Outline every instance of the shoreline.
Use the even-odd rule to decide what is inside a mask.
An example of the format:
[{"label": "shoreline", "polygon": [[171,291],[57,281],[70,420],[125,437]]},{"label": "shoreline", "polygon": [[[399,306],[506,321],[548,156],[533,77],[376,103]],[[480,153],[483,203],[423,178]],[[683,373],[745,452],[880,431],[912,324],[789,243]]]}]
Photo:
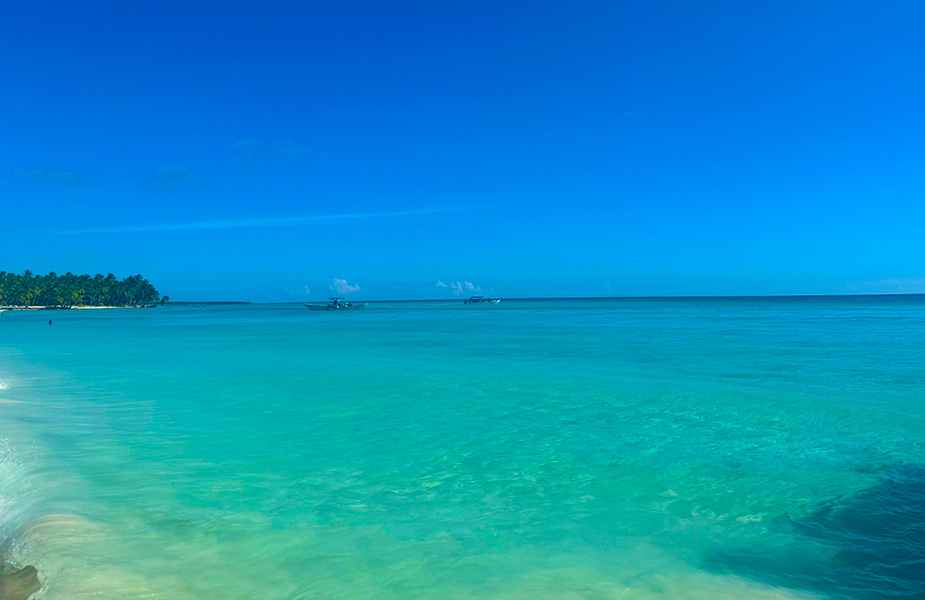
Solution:
[{"label": "shoreline", "polygon": [[156,308],[158,304],[150,305],[109,306],[48,306],[44,305],[30,306],[0,306],[0,310],[4,311],[31,310],[86,310],[109,309],[135,309]]}]

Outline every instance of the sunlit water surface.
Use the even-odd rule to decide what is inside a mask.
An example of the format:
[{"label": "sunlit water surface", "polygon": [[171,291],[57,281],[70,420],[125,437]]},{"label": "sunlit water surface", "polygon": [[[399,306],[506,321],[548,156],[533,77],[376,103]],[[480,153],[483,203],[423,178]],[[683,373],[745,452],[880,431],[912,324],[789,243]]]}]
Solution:
[{"label": "sunlit water surface", "polygon": [[490,307],[445,303],[373,303],[363,311],[312,312],[299,305],[170,307],[145,310],[5,312],[0,316],[0,520],[3,556],[14,564],[35,564],[45,585],[40,598],[289,599],[509,598],[556,599],[924,598],[925,592],[925,301],[920,296],[846,298],[509,301]]}]

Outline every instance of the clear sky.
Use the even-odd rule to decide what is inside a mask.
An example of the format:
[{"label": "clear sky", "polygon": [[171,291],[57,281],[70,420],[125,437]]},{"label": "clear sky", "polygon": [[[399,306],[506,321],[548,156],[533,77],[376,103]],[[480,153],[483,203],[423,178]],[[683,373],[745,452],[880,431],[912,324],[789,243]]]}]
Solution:
[{"label": "clear sky", "polygon": [[3,2],[0,9],[0,271],[143,274],[172,299],[283,301],[341,295],[370,299],[451,297],[476,293],[503,296],[709,295],[925,291],[925,1],[498,2],[398,2]]}]

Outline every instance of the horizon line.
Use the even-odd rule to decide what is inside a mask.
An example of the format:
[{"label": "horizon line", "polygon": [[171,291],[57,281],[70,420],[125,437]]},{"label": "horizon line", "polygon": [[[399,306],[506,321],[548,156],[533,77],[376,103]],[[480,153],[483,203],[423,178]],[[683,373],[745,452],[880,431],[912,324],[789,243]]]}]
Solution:
[{"label": "horizon line", "polygon": [[[736,295],[689,295],[667,296],[573,296],[523,297],[513,297],[491,296],[502,300],[513,301],[562,300],[660,300],[683,299],[753,299],[772,298],[776,299],[799,298],[879,297],[888,296],[925,296],[925,292],[876,292],[870,293],[797,294]],[[306,299],[304,300],[269,301],[223,300],[171,300],[166,304],[300,304],[322,301]],[[395,299],[361,299],[365,302],[455,302],[467,298],[460,296],[455,298],[417,298]]]}]

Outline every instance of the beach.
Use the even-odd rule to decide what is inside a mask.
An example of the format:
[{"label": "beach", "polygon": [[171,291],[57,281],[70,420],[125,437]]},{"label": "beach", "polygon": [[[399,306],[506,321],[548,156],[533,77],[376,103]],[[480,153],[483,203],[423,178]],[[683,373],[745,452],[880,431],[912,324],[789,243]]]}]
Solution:
[{"label": "beach", "polygon": [[0,507],[3,560],[19,568],[34,564],[43,583],[42,600],[89,598],[252,599],[364,598],[839,599],[916,598],[925,594],[918,565],[925,543],[915,525],[925,511],[925,415],[921,410],[924,379],[925,299],[921,295],[861,297],[515,300],[473,310],[459,302],[372,303],[361,311],[314,313],[297,304],[162,307],[154,311],[60,311],[50,328],[36,311],[5,312],[0,320]]},{"label": "beach", "polygon": [[7,306],[0,306],[0,310],[6,311],[35,310],[88,310],[111,309],[128,309],[151,308],[155,308],[155,306],[151,305],[102,306],[80,305],[66,306],[68,305],[57,306],[46,306],[42,305],[28,306],[9,305]]}]

